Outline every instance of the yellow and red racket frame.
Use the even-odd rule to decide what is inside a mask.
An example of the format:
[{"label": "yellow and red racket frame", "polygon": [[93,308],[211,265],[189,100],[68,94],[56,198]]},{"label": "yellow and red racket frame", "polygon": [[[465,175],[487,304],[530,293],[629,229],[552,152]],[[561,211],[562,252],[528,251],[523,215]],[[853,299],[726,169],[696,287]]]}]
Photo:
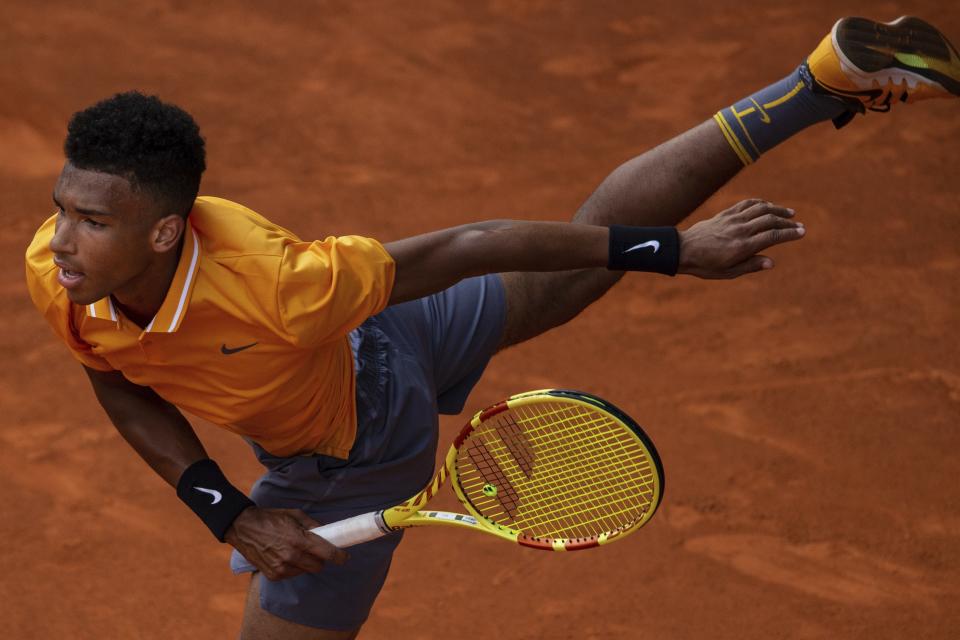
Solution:
[{"label": "yellow and red racket frame", "polygon": [[[623,538],[648,522],[661,502],[664,490],[664,477],[661,460],[651,440],[629,416],[605,400],[583,392],[559,389],[544,389],[519,394],[476,413],[454,441],[447,454],[443,465],[426,488],[406,502],[381,512],[380,519],[387,530],[426,525],[442,525],[482,531],[530,548],[557,551],[572,551],[597,547]],[[459,448],[475,429],[488,419],[503,411],[546,401],[584,405],[591,409],[601,409],[637,438],[656,473],[654,479],[653,496],[645,512],[626,527],[587,538],[555,539],[535,538],[496,523],[479,513],[464,493],[457,477],[457,460]],[[437,493],[449,475],[453,479],[452,484],[458,498],[471,515],[439,511],[421,510]]]}]

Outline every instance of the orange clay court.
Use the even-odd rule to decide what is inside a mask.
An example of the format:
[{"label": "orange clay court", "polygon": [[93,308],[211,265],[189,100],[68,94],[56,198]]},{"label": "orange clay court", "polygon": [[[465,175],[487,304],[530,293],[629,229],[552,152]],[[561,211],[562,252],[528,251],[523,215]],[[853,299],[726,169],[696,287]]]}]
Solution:
[{"label": "orange clay court", "polygon": [[[516,1],[385,3],[309,2],[210,4],[149,0],[138,3],[5,3],[0,10],[0,194],[3,315],[0,444],[0,605],[4,638],[234,638],[238,630],[248,579],[230,575],[228,552],[113,430],[78,366],[30,304],[23,277],[23,253],[39,223],[54,210],[49,195],[62,163],[61,147],[69,114],[117,91],[137,88],[182,106],[196,117],[208,142],[208,168],[200,192],[239,201],[306,238],[358,233],[387,241],[449,225],[500,217],[566,221],[605,175],[624,160],[710,117],[716,110],[790,72],[843,14],[890,20],[904,13],[927,17],[956,42],[960,37],[960,10],[950,2],[658,3]],[[578,387],[609,399],[637,418],[658,445],[667,477],[664,505],[649,525],[617,546],[567,555],[537,553],[481,536],[434,528],[409,532],[361,638],[730,638],[956,638],[960,625],[960,373],[960,108],[952,101],[931,101],[857,118],[840,133],[823,123],[768,153],[707,203],[691,220],[701,219],[750,196],[795,208],[809,231],[804,243],[772,249],[776,270],[725,283],[634,273],[574,322],[494,358],[461,417],[441,419],[441,452],[472,412],[519,391],[548,387]],[[199,436],[236,485],[246,490],[261,471],[246,443],[226,432],[195,421]],[[438,508],[454,507],[449,492]]]}]

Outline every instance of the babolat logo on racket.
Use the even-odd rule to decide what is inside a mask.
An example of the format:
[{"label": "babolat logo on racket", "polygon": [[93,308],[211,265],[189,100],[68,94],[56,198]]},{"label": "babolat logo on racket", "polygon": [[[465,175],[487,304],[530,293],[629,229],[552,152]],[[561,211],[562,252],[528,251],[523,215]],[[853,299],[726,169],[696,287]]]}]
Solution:
[{"label": "babolat logo on racket", "polygon": [[497,433],[518,465],[520,470],[528,479],[531,477],[536,458],[535,450],[527,435],[520,426],[514,423],[508,423],[497,428]]}]

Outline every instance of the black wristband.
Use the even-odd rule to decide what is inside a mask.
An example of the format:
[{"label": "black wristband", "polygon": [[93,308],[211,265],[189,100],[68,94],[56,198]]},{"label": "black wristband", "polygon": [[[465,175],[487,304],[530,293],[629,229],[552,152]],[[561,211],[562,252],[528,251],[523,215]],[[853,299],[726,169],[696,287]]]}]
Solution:
[{"label": "black wristband", "polygon": [[676,275],[679,265],[679,252],[680,246],[679,233],[675,227],[638,227],[614,225],[610,226],[609,243],[608,269],[619,271],[639,271],[654,272],[672,276]]},{"label": "black wristband", "polygon": [[239,514],[248,507],[256,505],[248,497],[230,484],[216,463],[210,459],[204,459],[194,463],[185,470],[178,481],[177,495],[207,526],[219,541],[223,542],[225,534]]}]

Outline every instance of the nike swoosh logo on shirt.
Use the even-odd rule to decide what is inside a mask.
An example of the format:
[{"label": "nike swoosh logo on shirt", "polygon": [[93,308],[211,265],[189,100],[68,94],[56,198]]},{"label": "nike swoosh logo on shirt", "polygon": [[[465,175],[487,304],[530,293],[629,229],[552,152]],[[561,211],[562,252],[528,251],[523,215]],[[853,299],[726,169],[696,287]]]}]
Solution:
[{"label": "nike swoosh logo on shirt", "polygon": [[653,253],[657,253],[660,247],[659,241],[653,240],[649,241],[635,245],[623,251],[623,255],[624,254],[631,252],[635,250],[651,247],[653,248]]},{"label": "nike swoosh logo on shirt", "polygon": [[258,344],[258,342],[254,342],[249,344],[234,348],[227,347],[225,344],[222,344],[221,349],[221,353],[225,355],[230,355],[250,348]]},{"label": "nike swoosh logo on shirt", "polygon": [[194,487],[195,490],[205,493],[209,494],[214,497],[211,505],[214,505],[221,501],[222,497],[221,493],[215,490],[208,489],[200,487]]}]

